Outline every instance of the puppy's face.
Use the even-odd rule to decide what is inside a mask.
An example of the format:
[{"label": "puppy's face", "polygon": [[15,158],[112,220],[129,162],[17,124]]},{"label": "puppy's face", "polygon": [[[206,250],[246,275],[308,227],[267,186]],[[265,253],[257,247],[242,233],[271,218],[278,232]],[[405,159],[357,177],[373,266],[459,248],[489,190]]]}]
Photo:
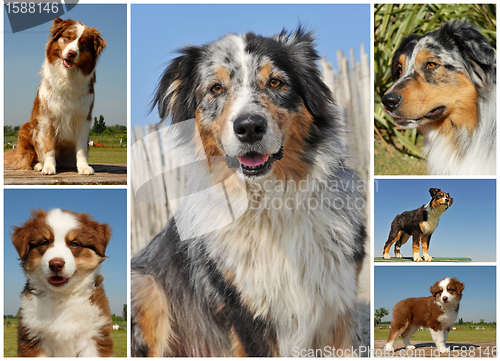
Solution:
[{"label": "puppy's face", "polygon": [[48,212],[41,210],[32,212],[31,218],[21,227],[13,227],[12,242],[19,254],[22,266],[29,280],[32,287],[48,288],[52,290],[62,290],[76,284],[97,268],[105,256],[105,249],[110,237],[110,231],[108,226],[94,221],[86,214],[77,214],[72,212],[56,209]]},{"label": "puppy's face", "polygon": [[463,290],[464,288],[464,284],[460,282],[455,278],[446,278],[436,282],[433,286],[431,286],[430,290],[434,298],[435,302],[445,305],[449,304],[454,305],[458,304],[461,299]]},{"label": "puppy's face", "polygon": [[432,189],[429,189],[429,193],[430,193],[432,198],[431,201],[431,205],[435,210],[439,207],[443,206],[447,208],[451,206],[453,203],[453,198],[451,198],[449,193],[444,192],[439,189],[434,188],[430,188]]},{"label": "puppy's face", "polygon": [[[159,85],[155,101],[163,118],[170,114],[174,123],[195,117],[203,144],[199,147],[208,156],[222,156],[227,158],[229,166],[240,168],[244,177],[253,178],[264,176],[272,172],[282,173],[286,170],[296,174],[305,174],[311,160],[308,156],[317,145],[313,144],[321,127],[325,127],[326,119],[318,120],[326,113],[331,117],[331,94],[321,80],[315,63],[317,56],[312,46],[312,37],[300,30],[292,35],[282,34],[273,38],[265,38],[251,33],[243,35],[228,35],[217,41],[201,47],[191,47],[184,49],[182,57],[175,59],[165,72]],[[316,105],[310,106],[313,97]]]}]

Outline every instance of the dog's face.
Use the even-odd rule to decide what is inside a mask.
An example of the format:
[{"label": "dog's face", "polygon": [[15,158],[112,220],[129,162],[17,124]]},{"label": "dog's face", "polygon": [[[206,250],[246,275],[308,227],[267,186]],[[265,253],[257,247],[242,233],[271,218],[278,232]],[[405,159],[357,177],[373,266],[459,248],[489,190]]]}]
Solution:
[{"label": "dog's face", "polygon": [[458,304],[462,297],[462,293],[464,289],[464,284],[460,282],[455,278],[446,278],[436,282],[433,286],[430,287],[430,291],[433,296],[436,303],[443,304],[448,304],[453,305]]},{"label": "dog's face", "polygon": [[[387,91],[382,99],[386,111],[395,118],[397,125],[406,128],[413,128],[433,122],[440,122],[447,118],[458,123],[462,119],[470,119],[475,120],[477,116],[477,90],[482,84],[495,82],[495,75],[496,63],[494,50],[477,30],[466,23],[450,22],[439,29],[421,37],[413,35],[404,39],[392,58],[391,71],[394,83]],[[465,124],[472,130],[477,123],[473,121]]]},{"label": "dog's face", "polygon": [[335,114],[331,93],[321,79],[319,71],[315,63],[318,57],[313,47],[311,35],[300,30],[290,35],[283,33],[272,38],[266,38],[250,33],[242,35],[228,35],[215,42],[199,47],[187,47],[182,51],[183,55],[175,60],[165,71],[159,84],[153,106],[157,104],[161,119],[171,116],[173,123],[195,118],[203,144],[203,151],[208,156],[222,156],[227,158],[230,166],[239,167],[246,178],[251,179],[264,176],[272,172],[283,173],[288,171],[298,175],[305,174],[309,165],[314,162],[314,150],[330,130]]},{"label": "dog's face", "polygon": [[434,209],[437,209],[438,207],[445,206],[446,208],[450,207],[453,203],[453,198],[451,198],[449,193],[446,193],[436,188],[431,188],[430,187],[429,192],[432,198],[431,200],[431,204]]},{"label": "dog's face", "polygon": [[78,214],[64,210],[55,209],[47,212],[42,210],[32,211],[31,217],[20,227],[13,227],[12,243],[18,252],[22,266],[32,286],[40,287],[44,289],[59,290],[70,288],[95,270],[105,257],[105,250],[111,235],[109,226],[94,221],[86,213]]},{"label": "dog's face", "polygon": [[86,75],[90,74],[95,67],[99,55],[106,45],[106,43],[101,37],[99,32],[94,28],[90,28],[76,21],[57,18],[53,22],[50,32],[50,39],[47,45],[47,57],[51,63],[60,60],[66,69],[78,68]]}]

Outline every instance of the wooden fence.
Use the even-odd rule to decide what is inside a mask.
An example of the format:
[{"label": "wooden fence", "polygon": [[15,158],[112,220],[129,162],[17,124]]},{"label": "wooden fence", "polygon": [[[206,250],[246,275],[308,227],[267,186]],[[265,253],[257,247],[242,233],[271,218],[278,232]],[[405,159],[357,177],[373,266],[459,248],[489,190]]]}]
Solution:
[{"label": "wooden fence", "polygon": [[[132,176],[132,233],[131,252],[133,256],[148,243],[166,224],[173,213],[166,200],[166,186],[179,188],[178,194],[182,193],[185,177],[180,168],[169,172],[168,178],[155,176],[163,174],[163,170],[176,169],[177,160],[170,157],[166,145],[161,143],[163,125],[151,124],[144,128],[137,126],[132,134],[131,164],[130,169]],[[358,64],[354,62],[354,49],[350,50],[350,60],[345,57],[341,51],[337,52],[339,71],[333,70],[331,65],[323,57],[320,62],[325,83],[329,86],[333,93],[342,114],[348,130],[348,141],[346,145],[348,151],[352,156],[349,160],[349,165],[356,170],[364,181],[368,181],[371,143],[369,139],[370,119],[370,96],[369,65],[368,56],[361,45],[361,60]]]}]

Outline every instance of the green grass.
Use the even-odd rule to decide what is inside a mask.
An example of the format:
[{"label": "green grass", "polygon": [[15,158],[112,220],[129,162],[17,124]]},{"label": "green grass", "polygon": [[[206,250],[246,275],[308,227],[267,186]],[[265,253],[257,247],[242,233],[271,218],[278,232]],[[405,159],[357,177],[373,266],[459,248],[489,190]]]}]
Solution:
[{"label": "green grass", "polygon": [[[459,329],[450,331],[448,339],[448,342],[496,342],[496,329],[492,328],[487,328],[484,330],[467,330],[466,328],[460,329],[460,326]],[[412,341],[433,342],[430,332],[426,330],[422,331],[418,331],[409,339]],[[389,329],[380,329],[376,328],[374,332],[374,340],[387,340],[389,331]],[[397,340],[401,340],[400,336]]]},{"label": "green grass", "polygon": [[[4,326],[4,357],[17,357],[17,325],[13,326]],[[112,330],[111,334],[114,344],[114,352],[116,357],[127,357],[127,331],[123,330]]]},{"label": "green grass", "polygon": [[427,175],[427,168],[426,161],[398,151],[389,144],[387,148],[379,137],[375,136],[374,157],[374,171],[375,175]]},{"label": "green grass", "polygon": [[[101,141],[107,146],[103,147],[89,147],[89,153],[88,160],[90,164],[127,164],[127,147],[119,147],[119,143],[111,143],[112,139],[111,138],[109,142]],[[4,152],[13,148],[11,147],[4,148]],[[10,141],[18,139],[13,137]],[[116,146],[112,145],[115,144]]]},{"label": "green grass", "polygon": [[89,153],[88,160],[89,164],[127,164],[127,147],[119,148],[111,148],[103,147],[101,148],[90,148]]}]

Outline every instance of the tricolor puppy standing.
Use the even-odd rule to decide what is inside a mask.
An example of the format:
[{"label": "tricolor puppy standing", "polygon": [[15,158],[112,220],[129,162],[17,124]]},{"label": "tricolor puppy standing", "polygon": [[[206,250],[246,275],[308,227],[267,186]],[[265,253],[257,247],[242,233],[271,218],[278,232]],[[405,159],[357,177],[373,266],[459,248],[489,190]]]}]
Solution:
[{"label": "tricolor puppy standing", "polygon": [[41,356],[61,356],[82,357],[113,356],[113,342],[110,336],[111,320],[109,305],[102,284],[103,280],[99,265],[104,261],[106,247],[111,235],[109,226],[95,221],[85,213],[79,214],[64,210],[54,209],[47,212],[42,210],[32,211],[31,217],[20,227],[13,227],[12,242],[18,253],[27,281],[21,296],[21,305],[19,315],[18,342],[18,356],[36,357]]}]

